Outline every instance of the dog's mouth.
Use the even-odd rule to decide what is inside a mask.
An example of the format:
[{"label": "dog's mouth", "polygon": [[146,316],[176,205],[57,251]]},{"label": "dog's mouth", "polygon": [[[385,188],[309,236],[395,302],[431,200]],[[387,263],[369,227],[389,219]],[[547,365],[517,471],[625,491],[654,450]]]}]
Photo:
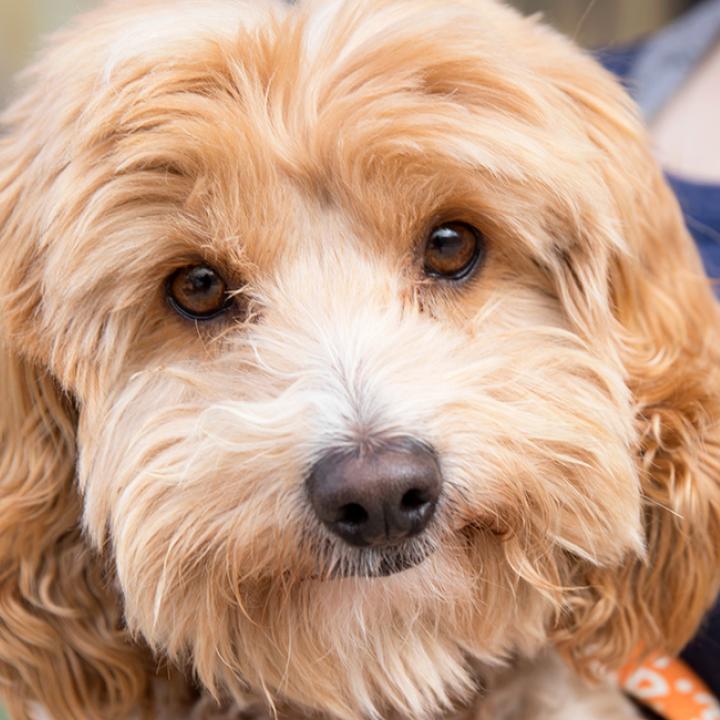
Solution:
[{"label": "dog's mouth", "polygon": [[325,573],[317,575],[314,579],[323,580],[328,580],[352,578],[386,578],[412,569],[423,563],[434,551],[433,547],[401,546],[396,548],[374,549],[368,549],[362,550],[333,564]]},{"label": "dog's mouth", "polygon": [[386,577],[409,570],[423,563],[430,553],[415,553],[413,554],[399,554],[383,557],[377,565],[364,573],[357,574],[363,577]]}]

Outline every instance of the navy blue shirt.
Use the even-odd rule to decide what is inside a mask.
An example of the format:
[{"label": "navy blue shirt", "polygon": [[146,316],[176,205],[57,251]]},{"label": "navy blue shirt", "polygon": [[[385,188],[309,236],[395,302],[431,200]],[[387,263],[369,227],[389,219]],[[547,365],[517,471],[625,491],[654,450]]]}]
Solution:
[{"label": "navy blue shirt", "polygon": [[[688,228],[695,239],[709,277],[717,281],[720,277],[720,186],[695,183],[673,177],[668,177],[681,204]],[[683,657],[708,684],[716,696],[720,698],[720,600],[706,620],[697,636],[683,652]],[[716,294],[720,294],[720,284],[715,283]]]},{"label": "navy blue shirt", "polygon": [[[704,263],[707,274],[713,280],[720,280],[720,185],[715,185],[696,183],[669,175],[668,178],[682,207],[687,226],[695,240]],[[716,294],[720,289],[720,285],[716,284]]]}]

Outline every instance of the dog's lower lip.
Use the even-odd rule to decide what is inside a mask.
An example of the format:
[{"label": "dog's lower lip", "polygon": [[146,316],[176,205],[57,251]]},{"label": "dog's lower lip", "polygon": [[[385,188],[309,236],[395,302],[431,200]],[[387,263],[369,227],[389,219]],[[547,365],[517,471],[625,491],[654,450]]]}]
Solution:
[{"label": "dog's lower lip", "polygon": [[412,557],[389,557],[383,559],[377,569],[377,572],[364,575],[366,577],[386,577],[406,571],[418,566],[427,559],[427,555]]}]

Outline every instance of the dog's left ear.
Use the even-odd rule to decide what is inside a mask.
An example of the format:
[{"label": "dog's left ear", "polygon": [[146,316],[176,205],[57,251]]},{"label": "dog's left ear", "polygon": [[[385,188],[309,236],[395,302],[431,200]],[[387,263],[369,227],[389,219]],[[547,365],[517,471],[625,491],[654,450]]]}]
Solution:
[{"label": "dog's left ear", "polygon": [[[606,256],[603,296],[607,299],[608,320],[634,401],[638,443],[635,449],[643,499],[642,517],[647,551],[645,559],[629,555],[623,567],[612,569],[584,566],[577,581],[583,586],[569,615],[570,623],[558,633],[558,643],[581,663],[586,660],[615,665],[641,649],[676,652],[690,639],[716,597],[720,584],[720,312],[691,236],[686,229],[678,203],[650,153],[649,143],[630,103],[616,81],[588,59],[578,58],[576,64],[560,63],[558,83],[580,113],[588,136],[599,151],[597,166],[609,191],[621,244]],[[598,301],[579,287],[578,278],[592,273],[576,266],[565,278],[565,295],[578,303]],[[587,307],[580,313],[590,317],[594,309]]]}]

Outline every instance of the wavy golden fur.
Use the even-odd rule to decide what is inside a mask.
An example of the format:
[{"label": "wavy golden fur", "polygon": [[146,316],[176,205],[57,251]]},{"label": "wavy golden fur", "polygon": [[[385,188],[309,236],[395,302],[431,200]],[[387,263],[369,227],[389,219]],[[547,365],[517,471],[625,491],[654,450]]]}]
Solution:
[{"label": "wavy golden fur", "polygon": [[[0,173],[0,677],[13,717],[26,720],[44,708],[54,720],[105,720],[161,716],[158,705],[189,708],[201,696],[244,704],[251,697],[298,717],[315,710],[331,717],[438,717],[471,700],[494,668],[554,648],[584,675],[617,666],[639,647],[676,651],[690,638],[718,590],[720,521],[720,343],[717,306],[675,201],[649,152],[647,139],[629,99],[610,76],[561,36],[491,0],[335,0],[287,6],[278,2],[136,0],[109,4],[62,31],[21,81],[22,92],[2,118]],[[386,578],[368,578],[379,560],[330,540],[307,508],[303,478],[325,448],[357,444],[359,438],[418,438],[435,446],[445,479],[442,502],[421,548],[429,557],[417,567]],[[444,217],[472,222],[488,238],[487,260],[477,276],[458,289],[422,278],[416,257],[429,224]],[[174,315],[163,298],[169,273],[196,260],[214,265],[232,282],[244,312],[199,326]]]}]

